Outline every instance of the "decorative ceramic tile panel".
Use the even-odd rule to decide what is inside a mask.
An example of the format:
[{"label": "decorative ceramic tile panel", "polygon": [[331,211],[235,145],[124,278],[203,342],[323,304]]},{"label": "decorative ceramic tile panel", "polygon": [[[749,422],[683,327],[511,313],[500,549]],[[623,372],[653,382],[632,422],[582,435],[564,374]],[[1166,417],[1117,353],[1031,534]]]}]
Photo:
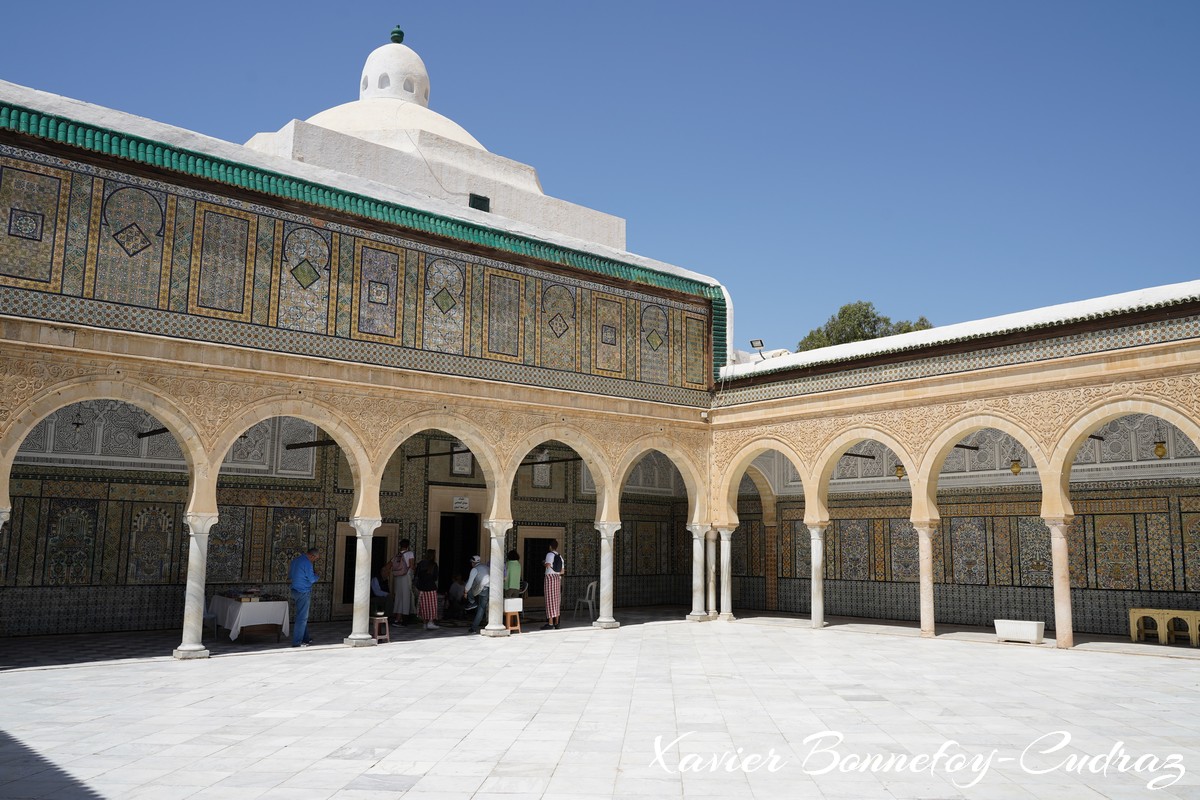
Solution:
[{"label": "decorative ceramic tile panel", "polygon": [[579,344],[578,327],[577,290],[562,283],[544,282],[541,286],[541,293],[538,309],[540,353],[540,364],[556,369],[573,370],[578,368],[578,352]]},{"label": "decorative ceramic tile panel", "polygon": [[288,222],[283,224],[282,254],[279,272],[276,323],[281,328],[323,334],[328,331],[332,285],[331,277],[332,251],[332,233]]},{"label": "decorative ceramic tile panel", "polygon": [[1018,522],[1018,543],[1020,584],[1024,586],[1053,586],[1050,538],[1050,530],[1040,517],[1019,517]]},{"label": "decorative ceramic tile panel", "polygon": [[684,323],[683,373],[685,385],[697,387],[707,384],[710,359],[708,355],[708,322],[707,318],[685,313]]},{"label": "decorative ceramic tile panel", "polygon": [[97,501],[62,499],[49,502],[49,524],[45,547],[43,582],[48,586],[83,585],[93,583],[99,523],[99,505]]},{"label": "decorative ceramic tile panel", "polygon": [[1111,589],[1136,589],[1138,584],[1138,574],[1135,541],[1135,524],[1133,515],[1104,515],[1094,517],[1095,533],[1096,578],[1100,588]]},{"label": "decorative ceramic tile panel", "polygon": [[986,533],[985,518],[974,517],[972,518],[954,518],[950,520],[950,536],[952,555],[953,582],[961,584],[988,584]]},{"label": "decorative ceramic tile panel", "polygon": [[635,536],[634,540],[635,554],[635,567],[637,574],[646,575],[658,574],[659,570],[657,561],[659,544],[659,533],[657,523],[650,521],[636,521],[635,526]]},{"label": "decorative ceramic tile panel", "polygon": [[61,287],[63,255],[66,237],[64,214],[69,199],[72,176],[69,172],[42,165],[0,157],[0,275],[7,284],[56,293]]},{"label": "decorative ceramic tile panel", "polygon": [[427,259],[423,294],[422,348],[439,352],[463,354],[466,336],[467,315],[470,304],[467,288],[468,284],[468,269],[466,265],[449,259]]},{"label": "decorative ceramic tile panel", "polygon": [[197,203],[192,256],[193,271],[190,287],[189,313],[214,316],[237,321],[248,321],[252,294],[258,217],[252,214],[207,203]]},{"label": "decorative ceramic tile panel", "polygon": [[868,580],[870,576],[870,520],[838,520],[832,524],[837,526],[841,567],[839,577],[844,580]]},{"label": "decorative ceramic tile panel", "polygon": [[174,220],[168,220],[167,196],[160,192],[153,193],[137,187],[125,186],[113,182],[107,183],[97,239],[97,251],[94,281],[91,296],[100,300],[157,309],[162,302],[161,292],[167,273],[165,256],[171,249],[171,239],[165,235],[174,232]]},{"label": "decorative ceramic tile panel", "polygon": [[600,373],[615,376],[623,376],[625,364],[625,304],[621,298],[609,296],[594,292],[592,296],[594,327],[592,338],[593,346],[593,364]]},{"label": "decorative ceramic tile panel", "polygon": [[651,292],[600,277],[549,271],[338,224],[237,199],[5,146],[0,147],[0,307],[9,315],[356,362],[707,408],[711,354],[708,301]]},{"label": "decorative ceramic tile panel", "polygon": [[668,383],[670,375],[670,331],[668,311],[665,307],[655,304],[644,304],[641,309],[638,331],[639,353],[638,362],[641,381],[663,384]]},{"label": "decorative ceramic tile panel", "polygon": [[891,519],[890,524],[891,574],[894,581],[908,582],[919,581],[920,574],[918,534],[910,521]]},{"label": "decorative ceramic tile panel", "polygon": [[523,360],[524,322],[527,313],[523,303],[524,287],[523,276],[496,270],[488,270],[484,277],[485,304],[487,311],[484,317],[485,332],[483,337],[485,357],[513,361]]},{"label": "decorative ceramic tile panel", "polygon": [[136,504],[133,510],[129,544],[128,583],[144,583],[155,584],[168,582],[171,578],[172,566],[176,561],[171,552],[179,543],[176,519],[178,511],[172,506]]}]

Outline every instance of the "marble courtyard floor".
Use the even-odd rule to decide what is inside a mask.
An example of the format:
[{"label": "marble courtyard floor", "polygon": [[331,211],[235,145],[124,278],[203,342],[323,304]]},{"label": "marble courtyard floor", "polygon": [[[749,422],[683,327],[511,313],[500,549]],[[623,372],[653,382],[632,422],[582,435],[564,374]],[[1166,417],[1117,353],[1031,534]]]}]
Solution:
[{"label": "marble courtyard floor", "polygon": [[604,797],[1069,798],[1200,797],[1200,650],[1096,637],[1067,652],[1044,646],[998,644],[982,629],[950,629],[931,640],[894,624],[839,620],[818,632],[804,619],[768,615],[700,624],[679,621],[684,609],[618,609],[619,630],[596,630],[581,623],[492,641],[455,627],[428,633],[407,629],[390,645],[351,649],[338,645],[346,623],[315,626],[316,646],[295,650],[268,637],[247,637],[241,644],[212,639],[213,659],[179,662],[168,656],[179,635],[171,632],[0,640],[0,798],[441,798]]}]

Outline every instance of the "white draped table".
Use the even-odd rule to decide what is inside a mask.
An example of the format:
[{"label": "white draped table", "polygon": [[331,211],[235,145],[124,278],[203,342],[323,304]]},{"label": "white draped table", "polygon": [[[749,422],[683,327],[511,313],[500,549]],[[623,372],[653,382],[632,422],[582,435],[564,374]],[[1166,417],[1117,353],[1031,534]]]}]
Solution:
[{"label": "white draped table", "polygon": [[290,635],[290,622],[289,603],[285,601],[242,602],[238,600],[218,595],[213,597],[210,606],[210,612],[215,616],[218,625],[229,630],[231,640],[237,639],[243,627],[267,624],[280,626],[280,636]]}]

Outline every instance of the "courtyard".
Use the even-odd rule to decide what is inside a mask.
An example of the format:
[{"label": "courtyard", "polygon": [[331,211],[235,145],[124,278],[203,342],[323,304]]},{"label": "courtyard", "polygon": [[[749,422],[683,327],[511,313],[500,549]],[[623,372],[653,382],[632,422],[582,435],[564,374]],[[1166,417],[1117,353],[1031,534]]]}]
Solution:
[{"label": "courtyard", "polygon": [[[556,798],[622,797],[1065,798],[1200,797],[1200,701],[1196,649],[1095,639],[1071,649],[992,642],[986,631],[962,629],[922,640],[915,629],[848,621],[815,632],[807,619],[753,615],[733,622],[686,623],[664,608],[624,612],[619,630],[596,630],[581,623],[494,640],[449,629],[425,635],[406,629],[397,641],[368,649],[334,645],[341,626],[318,627],[315,646],[294,650],[268,639],[195,661],[176,661],[166,654],[131,658],[94,650],[96,660],[56,659],[0,671],[0,798]],[[70,648],[85,653],[111,637],[93,634]],[[111,639],[138,657],[132,639]],[[165,634],[113,634],[150,640]],[[10,638],[5,649],[27,647]]]}]

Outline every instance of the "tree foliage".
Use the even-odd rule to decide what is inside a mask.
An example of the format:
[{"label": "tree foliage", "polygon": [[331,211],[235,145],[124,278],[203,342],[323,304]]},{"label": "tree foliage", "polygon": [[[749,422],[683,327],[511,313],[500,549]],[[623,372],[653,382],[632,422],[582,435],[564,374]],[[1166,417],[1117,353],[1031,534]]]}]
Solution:
[{"label": "tree foliage", "polygon": [[901,320],[893,323],[890,318],[879,313],[870,301],[858,301],[844,306],[822,326],[812,330],[798,343],[797,350],[804,351],[841,344],[931,328],[933,324],[923,315],[915,321]]}]

